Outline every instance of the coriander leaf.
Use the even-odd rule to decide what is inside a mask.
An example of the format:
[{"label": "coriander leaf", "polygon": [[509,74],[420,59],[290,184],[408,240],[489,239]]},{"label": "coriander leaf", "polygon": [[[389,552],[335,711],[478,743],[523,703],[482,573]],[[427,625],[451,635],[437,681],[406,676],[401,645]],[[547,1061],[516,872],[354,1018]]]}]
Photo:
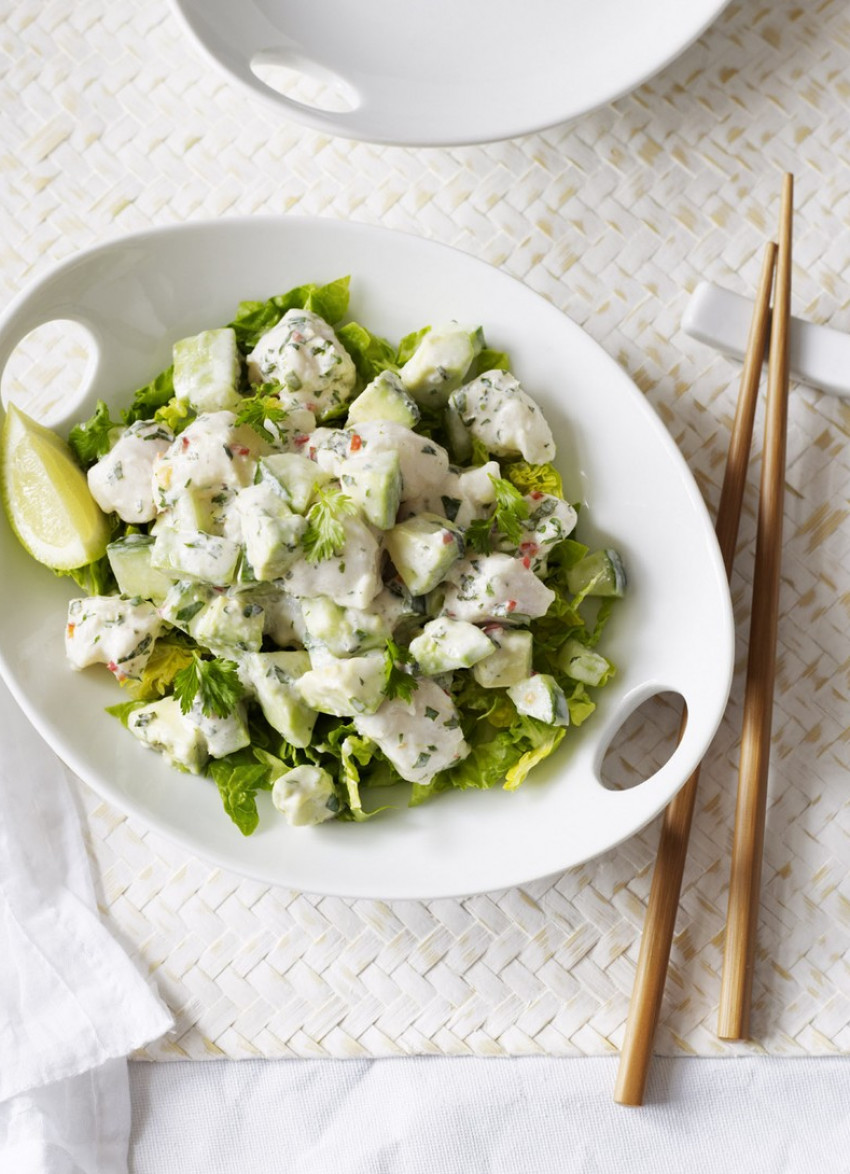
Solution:
[{"label": "coriander leaf", "polygon": [[517,545],[522,541],[522,529],[521,522],[529,517],[529,505],[520,492],[507,480],[490,476],[496,494],[496,506],[494,514],[495,525],[511,542]]},{"label": "coriander leaf", "polygon": [[399,698],[406,702],[410,701],[413,693],[418,687],[418,682],[404,667],[413,664],[413,658],[408,650],[400,648],[392,639],[387,639],[385,658],[385,679],[384,692],[388,699]]},{"label": "coriander leaf", "polygon": [[270,423],[275,430],[284,423],[287,417],[287,413],[276,396],[267,394],[259,394],[243,400],[238,409],[236,415],[236,425],[249,425],[258,435],[271,442],[278,440],[278,433],[266,426]]},{"label": "coriander leaf", "polygon": [[493,522],[491,518],[477,519],[471,522],[464,532],[464,541],[466,546],[470,547],[478,553],[485,555],[491,553],[493,548]]},{"label": "coriander leaf", "polygon": [[79,464],[86,469],[110,450],[110,434],[116,427],[121,428],[110,417],[108,408],[104,400],[98,400],[95,412],[88,420],[72,428],[68,437],[69,444]]},{"label": "coriander leaf", "polygon": [[204,660],[195,652],[190,663],[176,673],[173,679],[174,695],[180,702],[181,712],[188,714],[197,696],[199,698],[203,715],[225,717],[229,715],[242,695],[243,689],[238,677],[237,666],[233,661],[221,659]]},{"label": "coriander leaf", "polygon": [[342,519],[353,516],[356,512],[356,507],[349,497],[340,490],[328,486],[317,489],[316,499],[306,516],[307,526],[301,538],[301,544],[308,562],[317,563],[339,554],[344,546],[346,537]]}]

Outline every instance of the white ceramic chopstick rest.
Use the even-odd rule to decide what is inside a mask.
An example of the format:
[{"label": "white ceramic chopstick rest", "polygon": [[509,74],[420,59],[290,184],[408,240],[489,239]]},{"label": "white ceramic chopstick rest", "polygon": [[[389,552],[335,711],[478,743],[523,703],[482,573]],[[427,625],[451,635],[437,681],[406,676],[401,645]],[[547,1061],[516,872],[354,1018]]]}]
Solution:
[{"label": "white ceramic chopstick rest", "polygon": [[[813,324],[791,317],[789,331],[789,366],[792,377],[808,386],[843,397],[850,397],[850,335],[829,327]],[[753,303],[747,298],[708,282],[700,282],[690,300],[682,320],[683,329],[688,335],[737,359],[743,359]]]}]

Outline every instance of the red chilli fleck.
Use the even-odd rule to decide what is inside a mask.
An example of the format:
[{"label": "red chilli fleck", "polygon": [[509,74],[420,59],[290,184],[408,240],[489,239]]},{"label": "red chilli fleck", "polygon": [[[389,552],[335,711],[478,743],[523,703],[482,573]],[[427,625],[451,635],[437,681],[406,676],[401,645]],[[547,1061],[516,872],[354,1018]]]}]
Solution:
[{"label": "red chilli fleck", "polygon": [[247,446],[241,445],[233,445],[232,449],[234,453],[240,456],[246,456],[250,455],[250,450]]},{"label": "red chilli fleck", "polygon": [[67,637],[73,637],[75,630],[76,624],[68,622],[66,629]]},{"label": "red chilli fleck", "polygon": [[506,605],[506,609],[510,614],[516,609],[517,604],[515,600],[509,600]]},{"label": "red chilli fleck", "polygon": [[544,493],[540,491],[536,490],[530,493],[529,495],[532,499],[536,501],[541,499],[544,497]]},{"label": "red chilli fleck", "polygon": [[350,446],[350,450],[353,452],[359,451],[362,447],[362,439],[359,435],[355,433],[351,439]]},{"label": "red chilli fleck", "polygon": [[191,442],[189,438],[184,435],[181,439],[181,444],[184,451],[189,447]]},{"label": "red chilli fleck", "polygon": [[448,531],[444,531],[442,541],[444,545],[448,545],[454,542],[454,535]]},{"label": "red chilli fleck", "polygon": [[[294,437],[294,444],[299,447],[304,445],[309,439],[309,434],[299,434]],[[310,450],[314,453],[315,449]]]},{"label": "red chilli fleck", "polygon": [[530,569],[531,561],[530,557],[527,554],[522,560],[522,564],[526,569]]}]

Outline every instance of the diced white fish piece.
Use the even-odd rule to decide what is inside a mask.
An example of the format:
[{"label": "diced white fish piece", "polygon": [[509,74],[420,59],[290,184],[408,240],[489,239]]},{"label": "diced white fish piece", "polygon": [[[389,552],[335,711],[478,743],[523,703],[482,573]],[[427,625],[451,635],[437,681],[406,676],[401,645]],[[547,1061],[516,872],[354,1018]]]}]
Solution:
[{"label": "diced white fish piece", "polygon": [[508,372],[493,369],[452,393],[450,402],[471,434],[485,445],[490,453],[500,456],[520,455],[527,461],[537,464],[545,463],[554,459],[556,451],[550,427],[538,405],[522,388],[518,380]]},{"label": "diced white fish piece", "polygon": [[352,360],[329,324],[317,314],[303,309],[289,309],[278,324],[261,337],[248,357],[249,375],[255,382],[275,381],[280,383],[287,403],[297,401],[310,409],[319,418],[338,405],[350,399],[356,383],[356,370]]},{"label": "diced white fish piece", "polygon": [[194,494],[215,494],[239,489],[252,483],[258,457],[270,451],[270,447],[249,425],[236,426],[236,417],[231,411],[221,411],[201,415],[189,425],[154,463],[152,476],[154,497],[158,508],[162,510],[170,506],[189,490]]},{"label": "diced white fish piece", "polygon": [[174,438],[168,427],[156,421],[138,421],[127,428],[107,454],[95,463],[87,472],[88,486],[93,498],[104,512],[115,512],[125,522],[137,524],[152,521],[157,511],[151,480],[155,460],[169,448]]},{"label": "diced white fish piece", "polygon": [[449,467],[448,454],[442,446],[393,421],[364,421],[355,429],[318,429],[310,438],[306,454],[316,461],[323,470],[339,477],[344,459],[357,455],[373,455],[383,452],[395,452],[399,458],[402,482],[401,501],[421,497],[435,489],[444,481]]},{"label": "diced white fish piece", "polygon": [[422,513],[440,514],[464,528],[474,520],[491,516],[495,500],[495,488],[491,478],[500,478],[501,472],[498,462],[490,461],[483,465],[468,469],[450,468],[445,478],[440,484],[420,498],[407,501],[400,512],[400,518]]},{"label": "diced white fish piece", "polygon": [[536,492],[524,497],[529,509],[528,517],[521,520],[522,539],[517,545],[503,535],[499,542],[499,550],[530,560],[531,567],[537,572],[545,571],[547,556],[553,547],[571,535],[577,521],[577,511],[568,503],[553,495]]},{"label": "diced white fish piece", "polygon": [[153,645],[163,626],[163,621],[158,611],[151,603],[143,600],[129,600],[120,596],[93,596],[70,600],[65,639],[66,656],[74,669],[80,669],[98,663],[105,664],[118,680],[139,679],[153,649]]},{"label": "diced white fish piece", "polygon": [[345,542],[339,554],[314,563],[304,558],[293,564],[280,579],[280,587],[298,598],[314,597],[320,595],[328,596],[336,603],[343,607],[367,608],[381,589],[380,568],[380,549],[375,538],[367,526],[355,518],[346,518],[341,523],[345,532]]},{"label": "diced white fish piece", "polygon": [[448,577],[443,612],[448,617],[475,623],[507,618],[519,621],[524,617],[535,618],[545,614],[556,595],[521,560],[502,553],[464,559],[453,566]]},{"label": "diced white fish piece", "polygon": [[470,749],[463,736],[456,707],[449,695],[432,680],[422,678],[408,702],[396,697],[385,701],[375,713],[355,716],[354,723],[359,733],[377,744],[404,780],[425,785],[439,772],[452,766],[467,756]]}]

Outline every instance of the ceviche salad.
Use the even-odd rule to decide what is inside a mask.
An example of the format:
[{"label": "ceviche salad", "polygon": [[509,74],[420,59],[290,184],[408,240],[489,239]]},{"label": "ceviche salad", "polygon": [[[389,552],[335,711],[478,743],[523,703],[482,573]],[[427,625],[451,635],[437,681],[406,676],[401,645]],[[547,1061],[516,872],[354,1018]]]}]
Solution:
[{"label": "ceviche salad", "polygon": [[69,603],[65,645],[73,669],[103,664],[124,688],[124,699],[108,710],[138,739],[182,770],[208,776],[219,789],[225,809],[244,835],[258,826],[257,792],[270,789],[274,806],[292,826],[314,825],[333,818],[363,820],[394,804],[394,793],[374,789],[405,781],[412,805],[452,788],[515,787],[595,710],[593,695],[615,671],[597,648],[607,617],[626,586],[621,560],[613,549],[590,550],[576,538],[577,509],[565,500],[550,426],[511,371],[509,356],[490,349],[476,323],[424,327],[394,345],[348,317],[349,283],[347,277],[323,286],[304,285],[264,302],[243,302],[231,323],[174,343],[173,365],[136,393],[116,420],[104,402],[63,441],[10,406],[4,425],[3,497],[13,528],[32,554],[86,591]]}]

